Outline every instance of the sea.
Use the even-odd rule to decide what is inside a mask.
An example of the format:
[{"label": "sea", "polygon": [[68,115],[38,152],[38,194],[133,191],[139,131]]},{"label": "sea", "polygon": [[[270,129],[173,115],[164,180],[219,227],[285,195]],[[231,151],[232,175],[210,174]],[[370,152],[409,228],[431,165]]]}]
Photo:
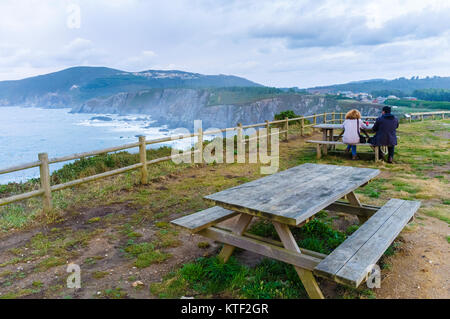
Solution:
[{"label": "sea", "polygon": [[[71,108],[63,109],[30,108],[9,106],[0,108],[0,170],[13,166],[37,161],[39,153],[48,153],[49,158],[69,155],[137,142],[139,135],[144,135],[148,139],[154,139],[181,134],[179,129],[169,129],[165,126],[157,126],[150,116],[137,114],[122,116],[111,114],[88,114],[70,113]],[[21,182],[39,176],[39,168],[34,168],[0,175],[0,184],[5,184],[11,182]],[[147,146],[156,148],[167,145],[182,149],[193,147],[194,139],[185,139]],[[51,173],[69,162],[50,164]],[[127,150],[132,153],[138,152],[138,148]]]}]

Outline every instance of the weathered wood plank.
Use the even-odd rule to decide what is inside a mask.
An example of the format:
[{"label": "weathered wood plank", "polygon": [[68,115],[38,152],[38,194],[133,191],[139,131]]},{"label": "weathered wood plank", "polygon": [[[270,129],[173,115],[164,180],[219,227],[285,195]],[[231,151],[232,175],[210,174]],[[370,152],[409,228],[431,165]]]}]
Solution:
[{"label": "weathered wood plank", "polygon": [[354,287],[358,287],[362,281],[366,279],[373,266],[403,229],[410,219],[420,207],[420,202],[414,201],[404,201],[400,208],[395,211],[375,233],[351,258],[336,274],[336,279],[341,282],[351,285]]},{"label": "weathered wood plank", "polygon": [[[329,255],[315,268],[314,273],[327,278],[356,287],[358,286],[367,274],[365,271],[367,267],[375,263],[403,228],[411,217],[416,212],[420,205],[420,202],[392,199],[375,214],[343,243]],[[354,265],[359,265],[358,268]]]},{"label": "weathered wood plank", "polygon": [[334,203],[325,208],[326,211],[339,212],[351,214],[365,217],[369,217],[376,213],[381,207],[374,206],[368,205],[362,205],[361,207],[357,207],[353,206],[348,203],[338,201]]},{"label": "weathered wood plank", "polygon": [[312,270],[319,263],[321,259],[310,256],[297,253],[277,246],[266,243],[262,243],[258,240],[239,235],[213,227],[201,230],[198,234],[217,241],[221,242],[250,251],[251,251],[264,256],[291,264],[306,269]]},{"label": "weathered wood plank", "polygon": [[[242,234],[245,238],[246,237],[258,240],[262,242],[264,242],[280,247],[284,247],[282,243],[280,241],[269,238],[263,237],[253,234],[246,232]],[[302,254],[305,254],[316,258],[323,259],[328,255],[320,253],[314,251],[299,247],[300,250]],[[224,230],[230,232],[234,229],[231,228],[223,225],[218,224],[213,226],[215,227],[213,228]]]},{"label": "weathered wood plank", "polygon": [[396,199],[391,199],[375,214],[354,233],[348,238],[321,262],[316,268],[314,272],[319,275],[334,280],[335,275],[356,252],[373,234],[393,213],[396,210],[402,205],[403,201]]},{"label": "weathered wood plank", "polygon": [[[308,294],[311,299],[325,299],[317,283],[311,270],[304,267],[295,266],[295,269],[299,276]],[[280,223],[274,222],[273,224],[283,244],[287,249],[295,252],[300,254],[300,250],[288,226]]]},{"label": "weathered wood plank", "polygon": [[[246,214],[241,214],[235,225],[233,226],[232,231],[234,234],[238,235],[242,235],[245,231],[249,225],[254,216]],[[227,262],[228,260],[231,256],[234,251],[235,247],[235,246],[225,244],[220,252],[218,256],[223,262]]]},{"label": "weathered wood plank", "polygon": [[235,187],[204,197],[219,205],[229,209],[270,219],[292,225],[297,225],[350,192],[367,182],[379,174],[379,170],[366,168],[360,168],[345,166],[325,165],[308,163]]},{"label": "weathered wood plank", "polygon": [[[306,142],[311,144],[328,145],[348,145],[344,143],[339,141],[335,141],[315,140],[307,140]],[[372,146],[371,144],[367,143],[359,143],[354,145],[361,146]]]},{"label": "weathered wood plank", "polygon": [[202,211],[179,218],[175,220],[171,221],[171,223],[176,225],[187,229],[192,232],[197,232],[214,224],[222,221],[232,217],[239,213],[216,206],[215,206]]},{"label": "weathered wood plank", "polygon": [[[320,124],[314,125],[314,128],[325,129],[331,130],[332,129],[344,129],[343,124],[332,124],[326,123],[328,124]],[[367,130],[371,130],[373,128],[373,124],[369,124]]]}]

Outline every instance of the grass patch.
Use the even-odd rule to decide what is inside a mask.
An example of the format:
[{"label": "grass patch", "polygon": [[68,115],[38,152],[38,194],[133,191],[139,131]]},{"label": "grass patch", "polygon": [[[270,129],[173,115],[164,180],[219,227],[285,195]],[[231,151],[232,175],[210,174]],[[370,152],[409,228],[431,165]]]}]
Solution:
[{"label": "grass patch", "polygon": [[[300,228],[292,228],[291,230],[298,243],[299,247],[315,251],[320,253],[329,254],[346,239],[347,235],[345,233],[332,229],[331,222],[325,215],[322,219],[316,218],[310,221]],[[277,233],[271,222],[265,220],[261,220],[252,225],[248,232],[262,237],[270,238],[275,240],[279,240]]]},{"label": "grass patch", "polygon": [[150,289],[152,293],[162,298],[178,298],[184,295],[195,294],[199,294],[203,296],[232,296],[236,298],[269,299],[278,298],[286,299],[293,298],[302,298],[306,297],[306,293],[293,267],[277,261],[265,259],[257,266],[252,268],[239,264],[236,259],[232,257],[227,263],[223,263],[216,257],[211,257],[207,258],[200,258],[194,263],[185,264],[182,268],[166,277],[162,283],[153,284]]},{"label": "grass patch", "polygon": [[106,289],[102,291],[101,297],[108,299],[124,299],[128,297],[127,292],[123,290],[123,289],[119,287],[115,287],[115,288]]},{"label": "grass patch", "polygon": [[97,271],[92,274],[92,278],[97,279],[101,279],[107,276],[108,274],[109,276],[109,272],[105,271]]},{"label": "grass patch", "polygon": [[131,240],[126,247],[125,252],[131,257],[135,257],[136,259],[134,265],[139,268],[145,268],[155,263],[160,263],[171,257],[171,255],[160,251],[160,250],[156,249],[155,244],[146,242],[136,244]]},{"label": "grass patch", "polygon": [[438,206],[434,206],[436,207],[424,208],[422,209],[423,213],[428,216],[436,218],[447,223],[448,224],[450,224],[450,213],[446,207]]}]

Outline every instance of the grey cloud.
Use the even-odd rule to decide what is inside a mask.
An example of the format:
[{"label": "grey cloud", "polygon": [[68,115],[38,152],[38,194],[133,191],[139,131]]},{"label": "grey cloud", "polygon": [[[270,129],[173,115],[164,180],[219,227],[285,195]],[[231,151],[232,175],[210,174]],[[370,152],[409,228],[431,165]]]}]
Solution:
[{"label": "grey cloud", "polygon": [[292,19],[282,24],[275,23],[256,27],[250,32],[250,36],[261,38],[281,38],[286,40],[287,47],[291,48],[314,47],[329,47],[338,46],[347,47],[361,45],[368,45],[372,46],[404,40],[411,39],[424,39],[441,35],[450,29],[450,10],[447,9],[438,13],[425,11],[420,13],[404,15],[388,21],[381,28],[369,28],[367,25],[367,18],[364,16],[345,16],[345,15],[333,17],[310,14],[306,17],[299,16],[298,19]]}]

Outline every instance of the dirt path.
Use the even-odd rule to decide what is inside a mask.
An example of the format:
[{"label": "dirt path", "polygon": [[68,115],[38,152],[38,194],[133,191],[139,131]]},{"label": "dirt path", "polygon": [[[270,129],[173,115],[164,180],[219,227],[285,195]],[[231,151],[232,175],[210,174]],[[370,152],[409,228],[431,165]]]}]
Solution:
[{"label": "dirt path", "polygon": [[383,272],[384,278],[382,279],[381,288],[376,290],[377,298],[418,298],[422,299],[427,298],[450,298],[450,245],[445,237],[449,236],[449,229],[448,224],[435,218],[430,217],[420,214],[415,219],[416,226],[409,227],[413,229],[403,231],[400,238],[402,242],[400,249],[394,256],[390,257],[387,261],[391,266],[389,270]]}]

